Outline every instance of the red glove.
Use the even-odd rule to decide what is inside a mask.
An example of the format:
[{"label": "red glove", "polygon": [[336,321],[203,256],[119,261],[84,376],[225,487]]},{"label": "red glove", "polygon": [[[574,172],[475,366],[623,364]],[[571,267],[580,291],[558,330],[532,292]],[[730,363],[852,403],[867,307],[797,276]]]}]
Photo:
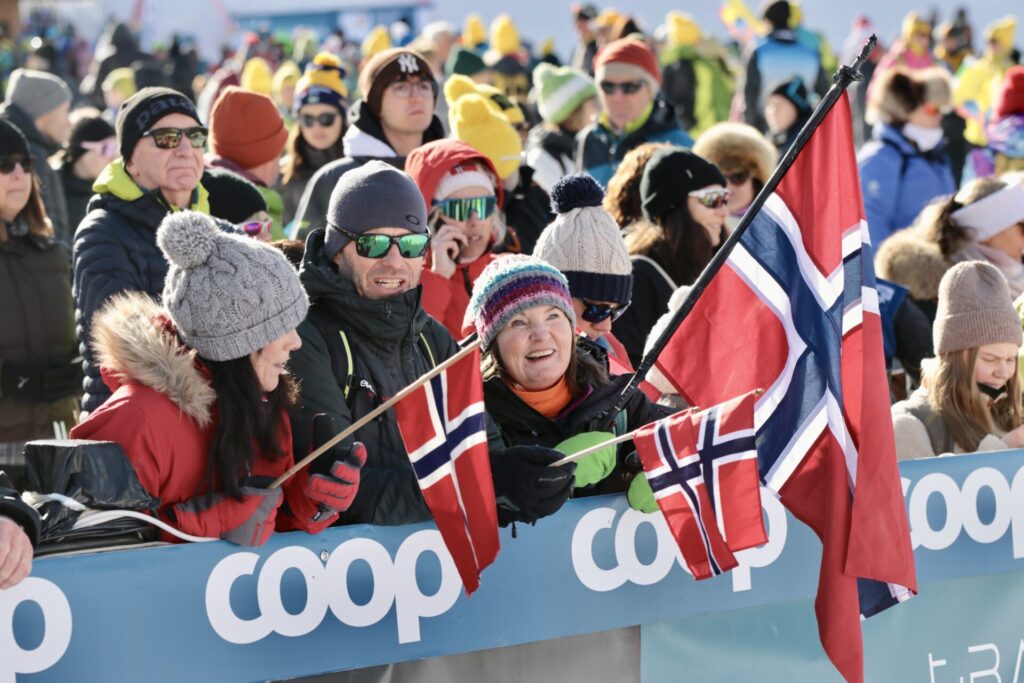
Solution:
[{"label": "red glove", "polygon": [[[331,467],[329,475],[315,474],[310,476],[304,488],[306,496],[319,504],[319,508],[312,521],[317,521],[324,516],[332,516],[349,508],[354,500],[358,488],[361,468],[366,463],[367,453],[365,446],[359,442],[354,442],[351,447],[345,447],[340,444],[332,448],[330,454],[335,460]],[[320,414],[313,418],[314,441],[317,448],[331,439],[336,433],[333,421],[330,417]]]}]

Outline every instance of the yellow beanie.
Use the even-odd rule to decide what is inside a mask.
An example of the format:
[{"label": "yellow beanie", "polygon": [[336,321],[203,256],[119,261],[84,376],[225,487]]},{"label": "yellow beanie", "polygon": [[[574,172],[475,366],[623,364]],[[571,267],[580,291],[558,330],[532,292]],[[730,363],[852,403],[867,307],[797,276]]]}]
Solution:
[{"label": "yellow beanie", "polygon": [[296,112],[302,105],[318,103],[331,104],[344,111],[348,93],[347,87],[343,81],[344,71],[339,58],[333,54],[326,52],[317,53],[296,85],[293,105]]},{"label": "yellow beanie", "polygon": [[547,38],[545,38],[538,49],[538,54],[542,57],[547,57],[555,54],[555,40],[552,36]]},{"label": "yellow beanie", "polygon": [[525,117],[524,113],[517,103],[507,97],[503,91],[492,85],[488,84],[478,84],[476,88],[478,93],[489,99],[508,120],[511,125],[516,126],[525,122]]},{"label": "yellow beanie", "polygon": [[449,108],[453,107],[455,102],[462,97],[469,94],[478,94],[477,85],[473,80],[466,76],[458,74],[454,74],[446,80],[443,89],[445,98]]},{"label": "yellow beanie", "polygon": [[273,73],[269,64],[266,60],[261,57],[254,57],[246,61],[240,76],[240,87],[248,90],[267,95],[271,95],[272,87]]},{"label": "yellow beanie", "polygon": [[1016,18],[1012,16],[1007,16],[990,24],[985,30],[985,36],[986,42],[996,42],[1002,47],[1009,51],[1013,47],[1014,35],[1016,27]]},{"label": "yellow beanie", "polygon": [[490,37],[489,44],[490,48],[498,54],[503,56],[518,53],[521,47],[519,32],[512,21],[511,17],[505,13],[495,18],[492,23],[490,29]]},{"label": "yellow beanie", "polygon": [[611,29],[622,15],[616,9],[608,8],[599,13],[595,20],[596,27]]},{"label": "yellow beanie", "polygon": [[493,163],[501,178],[506,179],[517,171],[521,162],[522,143],[519,136],[505,116],[495,110],[494,105],[484,96],[472,93],[463,96],[456,101],[452,111],[451,121],[453,138],[465,142],[485,156]]},{"label": "yellow beanie", "polygon": [[478,84],[468,77],[456,74],[448,78],[444,86],[444,95],[449,108],[450,125],[454,127],[454,105],[461,98],[471,94],[481,95],[491,107],[493,112],[502,115],[514,126],[525,122],[525,116],[521,108],[515,103],[508,99],[502,91],[495,87],[487,84]]},{"label": "yellow beanie", "polygon": [[361,44],[361,53],[364,59],[368,59],[376,54],[392,47],[390,35],[386,27],[377,24],[364,39]]},{"label": "yellow beanie", "polygon": [[134,77],[134,71],[129,67],[123,67],[111,70],[102,83],[102,89],[105,91],[113,90],[121,93],[125,99],[135,94],[136,88]]},{"label": "yellow beanie", "polygon": [[691,46],[696,44],[701,38],[701,31],[690,15],[673,10],[669,12],[666,17],[668,40],[670,45],[675,46]]},{"label": "yellow beanie", "polygon": [[464,24],[461,39],[462,46],[469,49],[474,49],[486,41],[486,30],[481,18],[478,14],[473,13],[467,16]]},{"label": "yellow beanie", "polygon": [[288,86],[296,84],[301,76],[301,71],[296,63],[290,60],[285,60],[274,74],[272,82],[272,95],[275,101],[281,106],[291,107],[291,102],[287,102],[281,101],[284,89]]},{"label": "yellow beanie", "polygon": [[912,11],[907,14],[902,23],[901,30],[901,37],[904,42],[909,42],[913,35],[919,33],[931,33],[931,24],[915,11]]}]

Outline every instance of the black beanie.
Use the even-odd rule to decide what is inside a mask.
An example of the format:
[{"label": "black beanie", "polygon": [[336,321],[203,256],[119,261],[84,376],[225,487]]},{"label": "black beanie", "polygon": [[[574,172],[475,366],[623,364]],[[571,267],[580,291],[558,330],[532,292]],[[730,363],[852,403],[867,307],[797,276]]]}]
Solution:
[{"label": "black beanie", "polygon": [[649,221],[656,221],[685,201],[689,192],[713,185],[726,185],[726,180],[717,166],[697,155],[678,147],[665,147],[653,153],[645,166],[640,185],[640,192],[643,214]]},{"label": "black beanie", "polygon": [[86,151],[83,147],[83,142],[99,142],[115,136],[115,130],[107,121],[99,116],[87,116],[78,120],[72,128],[68,144],[64,154],[64,162],[74,164]]},{"label": "black beanie", "polygon": [[776,95],[782,97],[792,103],[798,112],[798,116],[805,116],[812,111],[812,107],[808,97],[808,92],[801,77],[795,77],[786,81],[780,83],[771,90],[769,95]]},{"label": "black beanie", "polygon": [[122,159],[127,162],[143,133],[148,132],[155,122],[167,115],[174,113],[183,114],[194,119],[197,125],[201,125],[198,113],[193,102],[176,90],[162,87],[149,87],[138,91],[121,105],[115,124],[118,142]]},{"label": "black beanie", "polygon": [[268,210],[266,202],[256,185],[240,175],[224,169],[206,169],[200,183],[208,191],[210,212],[212,216],[226,220],[234,224],[241,223],[257,212]]},{"label": "black beanie", "polygon": [[20,154],[26,157],[30,155],[28,144],[26,139],[22,132],[13,124],[5,118],[0,118],[0,157],[5,157],[14,154]]},{"label": "black beanie", "polygon": [[775,30],[788,28],[791,14],[791,9],[789,0],[770,0],[765,5],[762,12],[763,17],[772,27]]}]

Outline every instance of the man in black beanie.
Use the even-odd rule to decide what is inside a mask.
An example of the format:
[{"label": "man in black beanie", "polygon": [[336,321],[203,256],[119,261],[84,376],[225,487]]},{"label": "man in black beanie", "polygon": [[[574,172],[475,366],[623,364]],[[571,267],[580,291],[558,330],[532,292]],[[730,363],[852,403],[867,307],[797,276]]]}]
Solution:
[{"label": "man in black beanie", "polygon": [[73,261],[77,331],[86,373],[83,410],[89,412],[98,407],[111,393],[103,381],[93,357],[90,341],[90,327],[93,315],[111,296],[126,291],[142,291],[157,297],[162,292],[168,265],[156,243],[156,229],[167,214],[178,209],[190,209],[209,213],[208,194],[200,183],[208,130],[201,125],[194,104],[182,94],[168,88],[144,88],[123,103],[116,121],[116,136],[120,157],[111,162],[98,177],[93,187],[96,194],[88,204],[87,213],[74,236]]}]

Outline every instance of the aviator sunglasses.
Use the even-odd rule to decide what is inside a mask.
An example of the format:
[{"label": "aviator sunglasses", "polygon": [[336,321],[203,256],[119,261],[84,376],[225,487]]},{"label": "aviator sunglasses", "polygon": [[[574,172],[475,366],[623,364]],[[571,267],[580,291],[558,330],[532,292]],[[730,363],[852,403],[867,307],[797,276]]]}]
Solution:
[{"label": "aviator sunglasses", "polygon": [[580,300],[586,307],[582,313],[581,318],[586,321],[594,324],[599,323],[611,317],[612,322],[616,321],[625,311],[632,302],[628,302],[621,306],[611,306],[604,304],[594,303],[582,298]]},{"label": "aviator sunglasses", "polygon": [[197,149],[205,147],[208,136],[208,128],[200,126],[182,129],[170,127],[156,128],[143,133],[141,137],[152,137],[156,146],[161,149],[175,149],[179,146],[183,136],[188,139],[192,147]]},{"label": "aviator sunglasses", "polygon": [[425,234],[409,234],[397,236],[392,236],[381,234],[364,234],[358,235],[340,227],[331,226],[356,243],[356,253],[363,258],[380,259],[386,257],[393,244],[397,245],[400,255],[404,258],[420,258],[425,254],[430,240],[429,236]]},{"label": "aviator sunglasses", "polygon": [[21,166],[23,172],[30,173],[33,166],[32,157],[19,154],[12,154],[0,158],[0,174],[6,175],[12,173],[17,165]]},{"label": "aviator sunglasses", "polygon": [[731,194],[729,190],[717,188],[706,188],[690,192],[687,195],[694,198],[703,206],[710,209],[717,209],[725,206],[728,202]]},{"label": "aviator sunglasses", "polygon": [[473,213],[481,220],[486,220],[496,211],[497,201],[495,195],[455,199],[435,200],[431,204],[440,207],[442,214],[455,221],[467,221]]}]

